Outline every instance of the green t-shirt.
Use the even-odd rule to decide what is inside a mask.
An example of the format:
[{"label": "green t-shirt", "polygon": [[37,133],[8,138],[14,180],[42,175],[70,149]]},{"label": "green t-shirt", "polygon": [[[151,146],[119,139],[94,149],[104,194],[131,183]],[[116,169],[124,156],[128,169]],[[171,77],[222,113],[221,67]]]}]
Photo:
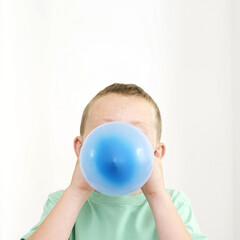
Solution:
[{"label": "green t-shirt", "polygon": [[[83,206],[79,213],[70,235],[69,240],[131,240],[135,239],[140,240],[157,240],[158,237],[154,219],[150,206],[144,194],[142,193],[130,196],[126,195],[126,196],[115,197],[106,195],[93,191],[92,193]],[[167,189],[177,211],[189,232],[194,240],[207,240],[206,236],[202,235],[192,209],[189,199],[180,191],[172,189]],[[27,239],[37,228],[46,217],[62,195],[65,190],[61,190],[48,195],[44,208],[43,213],[39,222],[25,235],[21,239]]]}]

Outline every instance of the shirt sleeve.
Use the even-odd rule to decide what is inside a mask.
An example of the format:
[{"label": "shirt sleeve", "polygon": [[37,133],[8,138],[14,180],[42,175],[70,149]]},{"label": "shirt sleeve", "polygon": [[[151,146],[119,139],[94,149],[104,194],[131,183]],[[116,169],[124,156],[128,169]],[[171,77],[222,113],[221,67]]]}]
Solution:
[{"label": "shirt sleeve", "polygon": [[192,205],[190,201],[182,192],[178,191],[178,197],[179,201],[177,205],[175,207],[181,218],[193,240],[207,240],[207,237],[201,233],[200,229],[193,211]]},{"label": "shirt sleeve", "polygon": [[43,210],[43,212],[41,217],[38,223],[30,229],[30,231],[24,235],[24,236],[19,239],[21,240],[25,240],[30,236],[33,234],[33,233],[39,226],[44,220],[56,204],[58,200],[62,194],[63,191],[59,191],[48,195],[48,198],[44,205]]}]

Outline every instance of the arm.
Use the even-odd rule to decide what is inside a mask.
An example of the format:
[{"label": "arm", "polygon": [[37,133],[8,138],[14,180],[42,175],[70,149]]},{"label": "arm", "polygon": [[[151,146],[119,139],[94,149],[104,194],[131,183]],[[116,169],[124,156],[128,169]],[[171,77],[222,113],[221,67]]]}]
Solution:
[{"label": "arm", "polygon": [[151,208],[154,218],[156,226],[159,239],[164,240],[188,240],[192,239],[187,229],[181,219],[174,205],[170,196],[166,190],[164,183],[163,175],[161,158],[163,157],[165,150],[164,145],[159,144],[156,149],[154,153],[155,157],[154,158],[154,164],[152,173],[148,180],[141,189],[145,195]]},{"label": "arm", "polygon": [[153,213],[158,234],[160,240],[190,240],[192,239],[186,228],[179,215],[174,205],[170,196],[167,191],[163,191],[163,192],[150,196],[147,195],[146,197]]},{"label": "arm", "polygon": [[79,212],[82,207],[91,194],[93,190],[85,181],[82,175],[79,164],[79,160],[77,160],[74,173],[72,179],[72,181],[68,188],[64,191],[61,197],[48,215],[35,231],[28,239],[29,240],[61,240],[67,240],[69,237]]},{"label": "arm", "polygon": [[85,190],[80,191],[76,191],[69,186],[63,193],[61,197],[52,210],[36,230],[27,240],[42,239],[46,240],[50,239],[67,240],[69,237],[79,212],[85,202],[91,194],[91,192],[83,191]]}]

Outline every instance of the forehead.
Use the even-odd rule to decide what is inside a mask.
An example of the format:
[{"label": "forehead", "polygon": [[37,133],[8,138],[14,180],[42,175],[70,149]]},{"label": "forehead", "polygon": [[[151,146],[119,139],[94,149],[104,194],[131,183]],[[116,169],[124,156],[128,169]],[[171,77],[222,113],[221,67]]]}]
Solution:
[{"label": "forehead", "polygon": [[88,117],[88,121],[100,121],[107,118],[113,121],[125,121],[129,122],[134,121],[141,121],[146,123],[151,124],[155,121],[155,110],[151,104],[145,99],[141,97],[135,96],[126,96],[118,94],[110,94],[101,97],[95,101],[92,105],[89,110]]}]

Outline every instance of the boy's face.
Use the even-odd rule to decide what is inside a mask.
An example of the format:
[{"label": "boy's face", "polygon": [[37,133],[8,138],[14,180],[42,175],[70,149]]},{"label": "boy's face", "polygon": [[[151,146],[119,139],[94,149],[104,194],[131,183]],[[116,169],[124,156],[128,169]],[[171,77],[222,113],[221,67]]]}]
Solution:
[{"label": "boy's face", "polygon": [[[135,126],[141,130],[148,138],[152,146],[154,151],[154,155],[159,158],[163,158],[165,151],[165,144],[157,142],[156,122],[155,111],[152,105],[144,99],[139,97],[129,96],[124,96],[117,94],[109,94],[109,95],[101,97],[93,103],[89,110],[87,118],[86,117],[85,131],[84,135],[80,137],[76,137],[74,141],[74,145],[75,151],[77,156],[79,156],[81,147],[83,142],[90,132],[100,125],[107,122],[114,121],[120,121],[129,123]],[[129,196],[137,194],[143,192],[139,188],[137,191],[129,195]]]},{"label": "boy's face", "polygon": [[148,138],[152,145],[154,150],[157,143],[156,122],[156,115],[153,106],[144,99],[139,97],[129,96],[124,96],[117,94],[109,94],[109,95],[101,97],[95,101],[91,107],[90,107],[85,126],[85,132],[83,137],[83,141],[91,131],[100,125],[107,122],[114,121],[120,121],[129,123],[135,126],[141,130]]}]

